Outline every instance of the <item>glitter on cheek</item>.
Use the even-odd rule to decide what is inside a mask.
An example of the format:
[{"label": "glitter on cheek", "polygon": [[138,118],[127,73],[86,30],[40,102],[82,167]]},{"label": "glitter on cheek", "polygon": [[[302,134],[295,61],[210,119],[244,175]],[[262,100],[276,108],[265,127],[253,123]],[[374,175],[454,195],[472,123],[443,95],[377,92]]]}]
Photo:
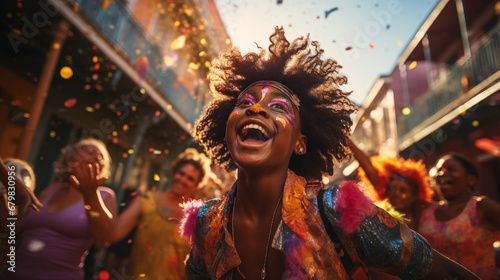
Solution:
[{"label": "glitter on cheek", "polygon": [[282,127],[285,128],[286,128],[286,122],[288,122],[284,119],[286,118],[281,115],[279,115],[276,117],[276,121],[281,124]]}]

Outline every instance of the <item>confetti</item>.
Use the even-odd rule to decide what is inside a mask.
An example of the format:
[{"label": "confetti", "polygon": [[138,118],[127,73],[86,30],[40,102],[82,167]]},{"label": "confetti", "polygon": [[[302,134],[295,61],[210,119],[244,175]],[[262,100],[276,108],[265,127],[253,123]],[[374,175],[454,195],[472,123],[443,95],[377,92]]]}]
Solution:
[{"label": "confetti", "polygon": [[372,49],[374,49],[376,46],[370,43],[369,42],[369,47]]},{"label": "confetti", "polygon": [[413,61],[409,66],[408,68],[409,70],[414,69],[417,65],[417,61]]},{"label": "confetti", "polygon": [[338,10],[338,7],[335,7],[327,11],[325,11],[325,20],[329,15],[329,14],[333,12]]},{"label": "confetti", "polygon": [[71,68],[67,66],[65,66],[61,68],[60,72],[60,76],[64,79],[68,79],[72,77],[73,76],[73,72]]},{"label": "confetti", "polygon": [[90,210],[91,208],[91,206],[89,205],[85,205],[84,207],[86,210]]},{"label": "confetti", "polygon": [[64,102],[64,106],[68,108],[70,108],[76,105],[77,101],[77,99],[76,98],[73,98],[69,99]]},{"label": "confetti", "polygon": [[99,270],[98,276],[98,280],[108,280],[110,279],[110,275],[108,271],[102,270],[100,272]]},{"label": "confetti", "polygon": [[403,43],[399,40],[397,40],[396,39],[395,44],[401,46],[402,44]]},{"label": "confetti", "polygon": [[345,50],[347,51],[352,50],[352,47],[349,46],[348,48],[347,46]]},{"label": "confetti", "polygon": [[94,108],[89,106],[88,106],[84,109],[88,112],[92,112],[90,113],[94,112]]},{"label": "confetti", "polygon": [[160,178],[158,174],[154,174],[154,181],[160,181]]},{"label": "confetti", "polygon": [[100,216],[100,213],[95,211],[89,211],[89,213],[91,217],[92,218],[96,218]]}]

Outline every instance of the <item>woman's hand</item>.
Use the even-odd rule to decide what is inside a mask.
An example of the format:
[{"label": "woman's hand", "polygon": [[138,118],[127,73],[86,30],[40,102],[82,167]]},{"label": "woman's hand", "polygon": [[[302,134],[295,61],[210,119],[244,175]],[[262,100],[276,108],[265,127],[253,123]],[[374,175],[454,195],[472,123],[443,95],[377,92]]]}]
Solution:
[{"label": "woman's hand", "polygon": [[84,195],[96,192],[98,187],[102,185],[107,178],[101,176],[100,173],[101,166],[97,163],[88,163],[86,164],[79,164],[72,167],[72,173],[69,177],[70,184]]}]

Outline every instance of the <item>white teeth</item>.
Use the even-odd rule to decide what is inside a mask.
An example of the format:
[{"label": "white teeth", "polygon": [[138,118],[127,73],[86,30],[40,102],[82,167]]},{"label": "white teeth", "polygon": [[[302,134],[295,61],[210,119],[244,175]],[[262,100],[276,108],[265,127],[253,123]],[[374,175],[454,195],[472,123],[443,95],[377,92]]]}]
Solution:
[{"label": "white teeth", "polygon": [[243,131],[247,130],[248,129],[256,129],[260,131],[266,138],[269,138],[269,136],[265,129],[261,126],[257,124],[248,124],[243,127]]}]

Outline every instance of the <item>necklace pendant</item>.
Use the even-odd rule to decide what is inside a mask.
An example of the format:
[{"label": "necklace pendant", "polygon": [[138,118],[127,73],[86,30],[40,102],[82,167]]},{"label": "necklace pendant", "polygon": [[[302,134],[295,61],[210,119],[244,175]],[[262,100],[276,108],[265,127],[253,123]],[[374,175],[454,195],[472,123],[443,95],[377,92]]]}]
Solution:
[{"label": "necklace pendant", "polygon": [[266,276],[266,270],[264,267],[261,271],[261,279],[264,280]]}]

